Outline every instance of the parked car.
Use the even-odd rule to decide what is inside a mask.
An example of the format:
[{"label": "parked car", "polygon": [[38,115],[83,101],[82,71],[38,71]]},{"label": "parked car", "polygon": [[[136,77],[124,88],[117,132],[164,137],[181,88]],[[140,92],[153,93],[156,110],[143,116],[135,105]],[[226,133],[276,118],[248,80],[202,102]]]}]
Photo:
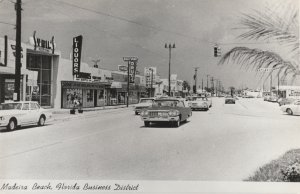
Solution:
[{"label": "parked car", "polygon": [[0,126],[5,126],[9,130],[14,130],[18,126],[32,124],[37,124],[41,126],[45,125],[45,120],[51,116],[47,114],[46,110],[41,107],[37,102],[31,101],[21,101],[19,102],[14,102],[4,103],[0,105]]},{"label": "parked car", "polygon": [[270,96],[268,100],[270,102],[277,102],[278,98],[277,96]]},{"label": "parked car", "polygon": [[293,103],[285,105],[282,105],[280,109],[284,112],[285,112],[290,115],[300,115],[300,100],[297,100],[293,102]]},{"label": "parked car", "polygon": [[189,106],[190,106],[192,110],[199,109],[203,109],[207,111],[212,105],[212,103],[211,98],[203,97],[193,97],[193,101],[191,102],[189,102]]},{"label": "parked car", "polygon": [[278,102],[279,106],[290,104],[298,99],[288,98],[281,98]]},{"label": "parked car", "polygon": [[147,108],[152,105],[153,102],[155,98],[141,98],[138,104],[136,106],[135,104],[134,112],[135,110],[135,115],[138,115],[142,110],[143,109]]},{"label": "parked car", "polygon": [[235,104],[236,98],[231,96],[225,96],[225,104],[231,103]]},{"label": "parked car", "polygon": [[269,95],[265,95],[267,96],[264,96],[264,101],[269,101],[270,96]]},{"label": "parked car", "polygon": [[171,98],[167,99],[158,99],[154,100],[152,106],[146,109],[143,109],[140,115],[141,116],[141,120],[144,121],[144,126],[149,127],[151,123],[164,122],[169,122],[178,127],[180,126],[181,122],[186,122],[188,118],[192,117],[192,112],[190,107],[185,107],[184,102],[175,98]]}]

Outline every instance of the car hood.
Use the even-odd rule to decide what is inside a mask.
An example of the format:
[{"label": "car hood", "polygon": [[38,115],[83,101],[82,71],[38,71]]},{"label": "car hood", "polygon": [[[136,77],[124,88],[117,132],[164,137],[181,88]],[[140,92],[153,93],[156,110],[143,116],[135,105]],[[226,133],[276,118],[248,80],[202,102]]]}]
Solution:
[{"label": "car hood", "polygon": [[[22,114],[22,110],[0,110],[0,116],[4,116],[13,115]],[[24,113],[25,115],[25,112]]]},{"label": "car hood", "polygon": [[146,107],[152,105],[152,103],[139,103],[141,104],[136,104],[135,107]]},{"label": "car hood", "polygon": [[178,108],[172,107],[151,107],[146,110],[153,111],[165,111],[163,110],[167,111],[174,110],[178,110]]}]

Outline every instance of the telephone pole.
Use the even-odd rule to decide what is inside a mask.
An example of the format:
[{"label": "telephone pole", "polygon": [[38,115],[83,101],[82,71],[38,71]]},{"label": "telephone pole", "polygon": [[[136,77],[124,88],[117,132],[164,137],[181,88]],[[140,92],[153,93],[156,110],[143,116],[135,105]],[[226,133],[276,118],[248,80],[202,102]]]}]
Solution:
[{"label": "telephone pole", "polygon": [[211,96],[213,96],[214,88],[214,79],[215,78],[211,77],[211,87],[212,85],[211,90]]},{"label": "telephone pole", "polygon": [[15,67],[15,83],[13,100],[16,101],[20,101],[20,88],[21,70],[21,10],[22,12],[21,4],[21,0],[17,0],[17,3],[15,4],[16,16],[16,48]]},{"label": "telephone pole", "polygon": [[207,75],[207,93],[208,91],[208,79],[209,75]]},{"label": "telephone pole", "polygon": [[195,91],[197,95],[197,69],[201,68],[199,67],[194,67],[195,71],[194,80],[195,78]]}]

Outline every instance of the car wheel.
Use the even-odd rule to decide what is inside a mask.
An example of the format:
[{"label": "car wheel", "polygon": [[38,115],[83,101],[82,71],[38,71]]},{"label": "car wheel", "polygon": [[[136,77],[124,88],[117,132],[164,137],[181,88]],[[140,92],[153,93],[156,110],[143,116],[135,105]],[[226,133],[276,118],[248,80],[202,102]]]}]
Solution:
[{"label": "car wheel", "polygon": [[13,130],[17,129],[16,128],[16,121],[13,119],[12,118],[9,122],[8,126],[7,124],[7,129],[12,131]]},{"label": "car wheel", "polygon": [[144,121],[144,125],[145,127],[149,127],[150,125],[150,121]]},{"label": "car wheel", "polygon": [[135,111],[135,115],[138,115],[138,112]]},{"label": "car wheel", "polygon": [[293,115],[293,111],[292,110],[288,108],[286,112],[290,115]]},{"label": "car wheel", "polygon": [[44,126],[45,124],[45,117],[44,116],[40,116],[40,118],[38,122],[39,127],[40,126]]}]

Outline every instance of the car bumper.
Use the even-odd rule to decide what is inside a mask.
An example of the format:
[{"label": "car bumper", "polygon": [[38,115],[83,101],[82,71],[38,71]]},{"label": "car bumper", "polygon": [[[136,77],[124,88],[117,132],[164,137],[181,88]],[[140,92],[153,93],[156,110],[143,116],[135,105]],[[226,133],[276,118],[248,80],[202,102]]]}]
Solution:
[{"label": "car bumper", "polygon": [[0,127],[3,127],[8,125],[8,121],[6,120],[0,120]]},{"label": "car bumper", "polygon": [[154,118],[150,117],[152,118],[148,117],[141,117],[141,120],[144,121],[149,121],[153,122],[166,121],[170,122],[173,121],[177,121],[179,120],[179,116],[174,116],[176,117],[165,117],[167,118],[163,117],[156,117]]}]

